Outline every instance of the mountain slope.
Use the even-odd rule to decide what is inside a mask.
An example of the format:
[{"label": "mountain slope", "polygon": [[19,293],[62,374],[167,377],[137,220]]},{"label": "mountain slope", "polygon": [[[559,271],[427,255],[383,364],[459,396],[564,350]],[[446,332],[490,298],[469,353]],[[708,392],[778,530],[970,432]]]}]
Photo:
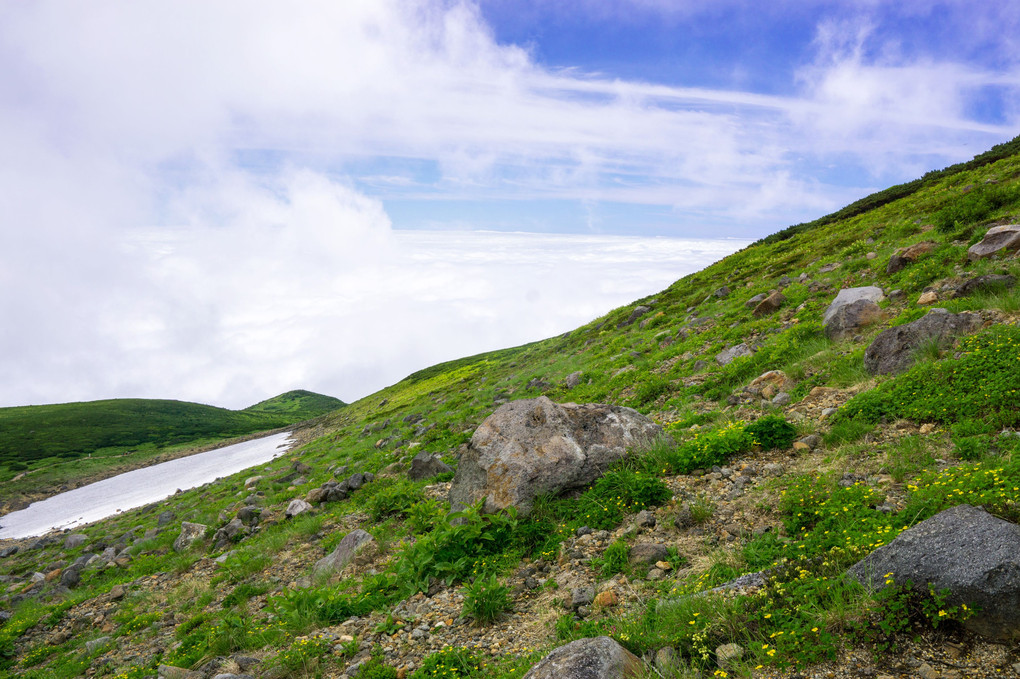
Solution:
[{"label": "mountain slope", "polygon": [[137,399],[120,399],[50,405],[0,408],[0,463],[15,464],[46,458],[74,458],[98,452],[116,452],[121,450],[170,446],[199,440],[220,439],[277,428],[312,418],[343,406],[342,400],[298,390],[286,393],[241,411],[173,400]]},{"label": "mountain slope", "polygon": [[[843,576],[847,567],[909,526],[948,506],[967,502],[1016,521],[1020,465],[1017,438],[1001,429],[1020,420],[1011,392],[1018,378],[1013,349],[1020,345],[1020,293],[1000,289],[958,298],[954,293],[977,275],[1020,275],[1016,254],[970,262],[966,250],[996,224],[1016,222],[1020,211],[1020,159],[1009,144],[1006,156],[945,171],[888,200],[880,196],[847,213],[751,246],[650,296],[560,337],[435,365],[322,418],[316,437],[285,458],[84,529],[84,544],[65,547],[63,537],[24,542],[0,564],[7,588],[0,601],[13,615],[0,630],[0,665],[18,676],[69,677],[103,670],[133,679],[164,665],[265,676],[520,677],[545,651],[575,638],[608,634],[639,656],[672,656],[677,662],[663,676],[776,676],[790,667],[807,676],[872,676],[950,664],[966,677],[1011,676],[1017,652],[970,636],[956,622],[967,613],[938,599],[898,591],[874,596]],[[468,512],[457,522],[446,521],[448,480],[410,481],[405,474],[414,455],[433,451],[455,466],[459,447],[501,403],[541,395],[555,400],[629,405],[661,422],[676,440],[640,452],[581,494],[541,501],[528,519]],[[864,367],[864,351],[881,332],[925,316],[933,298],[941,308],[978,313],[985,328],[966,341],[921,346],[912,370],[897,376],[871,375]],[[882,287],[881,319],[841,341],[827,339],[820,318],[840,289],[861,286]],[[338,582],[313,577],[314,565],[358,527],[376,540]],[[376,478],[339,499],[287,519],[285,510],[295,498],[312,498],[354,472],[371,472]],[[55,572],[102,545],[124,547],[84,568],[70,593],[31,573]],[[768,568],[767,586],[750,593],[677,598]],[[190,548],[174,549],[182,520],[209,526]],[[779,308],[756,312],[753,297],[781,291]],[[722,644],[739,644],[744,658],[721,668]],[[641,565],[633,556],[649,551],[645,543],[661,545],[658,563]],[[889,263],[910,245],[921,254],[898,269]],[[781,370],[777,393],[758,377]],[[728,362],[722,352],[741,345],[747,352]]]}]

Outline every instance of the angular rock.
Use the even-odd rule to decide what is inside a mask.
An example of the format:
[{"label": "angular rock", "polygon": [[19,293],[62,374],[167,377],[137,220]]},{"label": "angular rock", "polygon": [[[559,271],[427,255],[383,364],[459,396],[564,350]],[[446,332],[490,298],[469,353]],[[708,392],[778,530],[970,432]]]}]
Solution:
[{"label": "angular rock", "polygon": [[618,324],[618,328],[626,327],[634,323],[639,318],[650,311],[651,311],[651,308],[647,306],[637,306],[631,313],[628,318]]},{"label": "angular rock", "polygon": [[644,565],[650,565],[668,559],[669,555],[668,549],[665,545],[656,543],[637,543],[631,547],[629,554],[629,562],[631,566]]},{"label": "angular rock", "polygon": [[313,508],[310,503],[298,498],[294,498],[289,504],[285,512],[286,518],[293,518]]},{"label": "angular rock", "polygon": [[987,231],[982,241],[968,248],[968,259],[972,261],[988,257],[1001,252],[1007,252],[1020,249],[1020,225],[1006,225],[993,227]]},{"label": "angular rock", "polygon": [[891,257],[886,270],[886,274],[892,274],[899,271],[909,264],[914,263],[924,255],[930,253],[936,248],[937,244],[932,241],[925,241],[899,250]]},{"label": "angular rock", "polygon": [[158,515],[157,520],[157,527],[162,527],[172,522],[175,517],[175,513],[170,510],[165,510]]},{"label": "angular rock", "polygon": [[643,676],[644,668],[642,661],[609,637],[604,636],[593,638],[581,639],[557,648],[531,668],[523,679],[636,679]]},{"label": "angular rock", "polygon": [[340,572],[370,545],[374,544],[374,538],[364,530],[356,529],[343,538],[332,553],[317,562],[314,568],[315,573],[333,573]]},{"label": "angular rock", "polygon": [[851,303],[840,306],[829,318],[824,327],[826,336],[833,341],[839,341],[852,336],[860,329],[866,326],[881,321],[883,317],[882,309],[874,302],[866,299],[860,299]]},{"label": "angular rock", "polygon": [[768,293],[760,293],[748,299],[744,304],[745,308],[754,309],[760,303],[768,297]]},{"label": "angular rock", "polygon": [[769,386],[778,391],[789,391],[796,385],[783,371],[777,370],[770,370],[753,379],[749,386],[753,388],[762,388]]},{"label": "angular rock", "polygon": [[214,534],[213,541],[215,548],[219,549],[231,543],[240,535],[244,532],[244,524],[241,519],[236,517],[222,527]]},{"label": "angular rock", "polygon": [[0,558],[7,558],[14,555],[19,551],[19,547],[16,545],[13,545],[0,549]]},{"label": "angular rock", "polygon": [[949,589],[947,604],[954,606],[964,604],[976,611],[975,615],[962,623],[968,629],[995,640],[1014,641],[1020,639],[1020,526],[995,517],[981,509],[968,505],[958,505],[912,527],[850,568],[849,574],[871,589],[884,589],[887,578],[902,586],[910,581],[913,587]]},{"label": "angular rock", "polygon": [[71,534],[67,535],[64,541],[64,549],[73,549],[81,546],[88,540],[88,536],[84,534]]},{"label": "angular rock", "polygon": [[408,478],[413,481],[431,478],[441,474],[453,472],[454,470],[451,466],[442,461],[439,455],[428,453],[423,451],[415,456],[412,460],[410,469],[408,472]]},{"label": "angular rock", "polygon": [[535,497],[582,487],[597,479],[615,462],[625,457],[631,449],[647,445],[664,435],[662,427],[631,408],[597,404],[558,404],[544,397],[511,402],[500,407],[477,428],[467,446],[463,448],[449,495],[454,510],[484,500],[484,511],[493,512],[512,506],[524,514],[528,512]]},{"label": "angular rock", "polygon": [[753,316],[760,317],[774,313],[779,310],[786,301],[786,297],[776,290],[770,294],[757,305],[752,312]]},{"label": "angular rock", "polygon": [[62,572],[60,576],[61,585],[70,589],[72,589],[80,583],[81,578],[79,568],[73,567],[69,567]]},{"label": "angular rock", "polygon": [[928,306],[936,303],[939,301],[937,293],[933,291],[926,291],[921,294],[917,300],[917,304],[921,306]]},{"label": "angular rock", "polygon": [[203,524],[188,522],[182,522],[181,532],[173,544],[173,549],[178,552],[182,551],[190,546],[204,535],[208,527]]},{"label": "angular rock", "polygon": [[582,376],[582,371],[576,371],[568,375],[567,375],[564,381],[565,386],[569,389],[575,388],[580,384]]},{"label": "angular rock", "polygon": [[753,355],[753,351],[744,343],[740,343],[721,352],[715,356],[716,362],[723,366],[727,365],[735,359],[740,357]]},{"label": "angular rock", "polygon": [[590,585],[574,588],[571,593],[571,602],[570,609],[576,611],[579,607],[591,605],[595,598],[595,592],[594,587]]},{"label": "angular rock", "polygon": [[888,329],[880,334],[865,351],[864,364],[870,374],[900,373],[910,367],[914,360],[914,352],[924,343],[933,339],[943,342],[953,337],[976,331],[982,323],[980,315],[968,313],[954,314],[940,308],[933,308],[929,313],[914,322]]},{"label": "angular rock", "polygon": [[864,287],[848,288],[841,289],[824,313],[822,321],[824,325],[828,325],[830,320],[842,307],[862,300],[866,300],[876,304],[883,300],[884,296],[881,288],[874,286],[862,286]]},{"label": "angular rock", "polygon": [[954,293],[954,297],[964,297],[973,294],[983,292],[992,292],[1014,288],[1016,281],[1015,277],[1011,275],[999,275],[993,274],[978,276],[970,279],[966,281],[957,288]]},{"label": "angular rock", "polygon": [[724,298],[728,296],[731,291],[727,286],[723,286],[714,291],[713,295],[718,298]]},{"label": "angular rock", "polygon": [[204,679],[205,675],[204,673],[174,666],[164,665],[159,665],[157,669],[157,675],[158,679]]}]

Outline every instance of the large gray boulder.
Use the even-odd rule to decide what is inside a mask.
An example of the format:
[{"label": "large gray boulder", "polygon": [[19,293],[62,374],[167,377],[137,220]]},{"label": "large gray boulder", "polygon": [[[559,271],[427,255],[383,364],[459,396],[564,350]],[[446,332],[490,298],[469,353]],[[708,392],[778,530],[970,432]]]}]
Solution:
[{"label": "large gray boulder", "polygon": [[451,466],[442,461],[439,455],[424,452],[420,452],[412,460],[410,469],[407,474],[409,479],[413,481],[421,480],[431,478],[446,473],[455,471]]},{"label": "large gray boulder", "polygon": [[987,231],[983,239],[968,249],[968,259],[972,261],[988,257],[1001,252],[1007,252],[1020,249],[1020,225],[1004,225],[993,227]]},{"label": "large gray boulder", "polygon": [[558,493],[587,485],[598,478],[615,462],[625,457],[632,448],[647,445],[664,434],[661,427],[636,411],[625,407],[595,404],[556,403],[544,396],[534,399],[515,401],[501,406],[477,428],[461,455],[450,492],[450,501],[455,510],[484,500],[484,511],[493,512],[513,506],[526,515],[536,495]]},{"label": "large gray boulder", "polygon": [[373,537],[365,531],[360,529],[355,529],[341,540],[333,552],[318,561],[314,568],[315,574],[330,574],[340,572],[360,554],[375,542]]},{"label": "large gray boulder", "polygon": [[851,567],[848,573],[872,590],[885,588],[886,574],[899,586],[911,581],[913,587],[949,590],[947,605],[967,604],[976,614],[962,623],[969,629],[992,639],[1014,641],[1020,639],[1020,526],[992,516],[982,509],[967,505],[960,505],[946,510],[902,533],[894,540]]},{"label": "large gray boulder", "polygon": [[643,676],[644,667],[642,661],[610,637],[603,636],[594,638],[579,639],[554,650],[529,670],[523,679],[627,679]]},{"label": "large gray boulder", "polygon": [[891,328],[881,333],[865,351],[864,364],[870,374],[900,373],[913,365],[915,351],[926,342],[932,340],[946,342],[954,337],[976,331],[982,325],[982,318],[977,314],[969,313],[953,314],[942,308],[933,308],[923,317],[913,322],[900,326]]}]

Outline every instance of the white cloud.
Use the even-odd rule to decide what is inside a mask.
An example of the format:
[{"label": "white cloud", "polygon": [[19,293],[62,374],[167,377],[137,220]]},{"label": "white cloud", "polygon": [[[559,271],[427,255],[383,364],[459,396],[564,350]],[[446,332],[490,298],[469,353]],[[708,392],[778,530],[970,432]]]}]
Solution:
[{"label": "white cloud", "polygon": [[[1018,120],[990,124],[969,114],[966,104],[973,91],[990,86],[1015,98],[1016,66],[985,69],[932,58],[893,59],[862,48],[873,33],[843,45],[832,31],[820,33],[818,59],[801,70],[801,96],[670,86],[543,69],[521,47],[497,44],[474,4],[441,0],[357,2],[40,2],[0,4],[0,201],[1,367],[0,404],[124,395],[171,396],[242,405],[289,387],[318,388],[348,398],[436,360],[561,332],[616,304],[666,285],[695,262],[674,241],[632,242],[620,253],[620,240],[542,241],[540,237],[398,233],[365,185],[386,185],[386,197],[484,201],[494,198],[575,200],[588,207],[606,201],[659,206],[730,229],[782,227],[790,214],[817,213],[845,202],[849,188],[823,185],[809,169],[840,155],[902,169],[936,153],[955,158],[1011,135]],[[356,190],[357,162],[373,166]],[[437,176],[423,179],[405,168],[423,165]],[[570,260],[576,247],[588,260]]]}]

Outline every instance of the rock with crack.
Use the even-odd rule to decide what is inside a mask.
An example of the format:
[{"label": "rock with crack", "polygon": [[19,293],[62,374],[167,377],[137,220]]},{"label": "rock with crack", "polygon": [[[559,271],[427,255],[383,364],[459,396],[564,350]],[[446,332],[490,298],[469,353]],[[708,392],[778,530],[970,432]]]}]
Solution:
[{"label": "rock with crack", "polygon": [[451,505],[455,510],[484,501],[483,511],[492,512],[511,507],[527,515],[537,495],[551,495],[586,486],[598,478],[615,462],[627,456],[630,450],[648,445],[665,434],[658,424],[630,408],[598,404],[555,403],[546,397],[511,402],[500,407],[477,428],[468,444],[462,451],[449,496]]},{"label": "rock with crack", "polygon": [[966,605],[976,613],[962,624],[972,631],[995,640],[1020,641],[1020,526],[992,516],[982,509],[968,505],[958,505],[912,527],[850,568],[849,574],[871,589],[882,589],[891,582],[903,586],[909,581],[914,588],[932,588],[936,591],[948,590],[947,605],[952,606]]},{"label": "rock with crack", "polygon": [[529,670],[523,679],[629,679],[644,676],[645,669],[642,661],[609,637],[604,636],[593,638],[581,639],[557,648]]},{"label": "rock with crack", "polygon": [[823,315],[823,323],[827,337],[833,340],[840,340],[852,335],[860,328],[881,320],[883,315],[877,303],[884,299],[882,289],[875,286],[841,289]]},{"label": "rock with crack", "polygon": [[881,333],[866,350],[864,360],[865,367],[872,375],[903,372],[913,364],[915,351],[928,341],[948,342],[953,337],[970,333],[976,331],[983,324],[980,315],[966,312],[953,314],[942,308],[934,308],[923,317],[911,323],[891,328]]}]

